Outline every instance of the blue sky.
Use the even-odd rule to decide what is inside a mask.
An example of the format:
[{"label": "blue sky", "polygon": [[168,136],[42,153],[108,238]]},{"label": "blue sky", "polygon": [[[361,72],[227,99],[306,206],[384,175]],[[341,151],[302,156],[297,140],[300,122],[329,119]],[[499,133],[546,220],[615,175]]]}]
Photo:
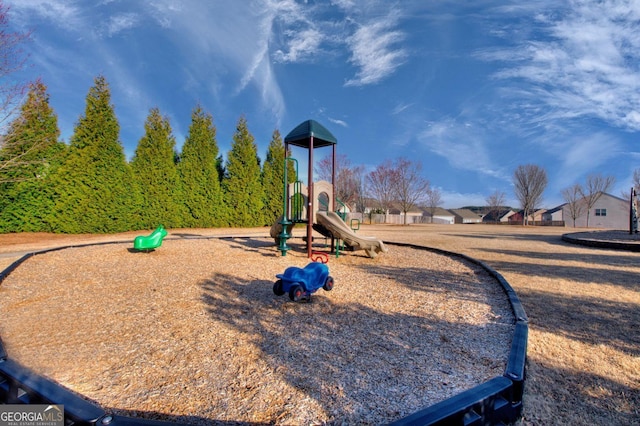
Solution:
[{"label": "blue sky", "polygon": [[[323,1],[267,0],[6,0],[15,29],[31,30],[29,79],[40,77],[49,89],[64,140],[68,142],[95,77],[104,74],[112,89],[112,99],[121,127],[121,140],[130,159],[144,131],[144,123],[150,109],[157,106],[170,120],[179,150],[187,134],[192,110],[197,103],[213,115],[222,154],[228,152],[239,116],[244,115],[263,159],[274,128],[284,136],[303,120],[316,119],[338,138],[337,153],[346,155],[353,165],[362,165],[369,171],[386,159],[406,157],[422,164],[424,177],[443,193],[444,208],[484,204],[487,196],[497,190],[505,192],[508,202],[516,207],[511,176],[518,165],[532,163],[545,168],[550,180],[542,203],[549,208],[562,203],[561,190],[575,183],[583,183],[590,172],[615,176],[614,196],[629,191],[633,170],[640,167],[640,2],[636,0],[573,1],[445,0],[327,0]],[[317,149],[316,159],[330,153]]]}]

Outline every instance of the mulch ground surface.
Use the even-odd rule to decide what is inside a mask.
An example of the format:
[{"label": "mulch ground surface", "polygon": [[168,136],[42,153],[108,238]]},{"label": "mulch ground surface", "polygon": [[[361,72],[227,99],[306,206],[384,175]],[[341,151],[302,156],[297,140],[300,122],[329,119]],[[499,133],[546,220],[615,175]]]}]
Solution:
[{"label": "mulch ground surface", "polygon": [[[548,424],[640,424],[640,333],[636,330],[640,322],[640,253],[572,245],[560,239],[570,228],[536,228],[486,225],[412,225],[402,226],[366,225],[359,232],[388,242],[410,243],[462,253],[485,262],[502,274],[517,292],[529,317],[528,378],[525,386],[524,416],[520,423],[526,425],[548,425]],[[196,279],[196,292],[188,295],[194,286],[180,286],[180,274],[172,278],[177,287],[154,284],[131,289],[113,270],[136,269],[132,265],[111,263],[118,260],[109,253],[118,245],[51,253],[34,264],[36,271],[21,267],[11,277],[19,273],[35,273],[25,281],[37,282],[51,270],[76,259],[83,267],[71,267],[66,279],[75,289],[119,284],[123,300],[115,305],[109,301],[116,293],[107,296],[95,306],[111,308],[109,327],[102,327],[102,333],[139,336],[141,325],[148,328],[161,323],[159,334],[166,340],[174,336],[183,342],[182,353],[163,351],[161,346],[137,356],[135,351],[145,347],[144,341],[131,338],[135,346],[117,351],[121,363],[130,366],[128,372],[112,373],[113,355],[103,355],[103,372],[111,381],[81,379],[80,393],[119,394],[133,399],[132,407],[148,401],[151,412],[176,411],[165,398],[171,394],[179,395],[185,390],[169,385],[148,389],[143,387],[165,379],[164,383],[175,383],[167,378],[166,365],[174,366],[179,358],[181,364],[197,365],[184,357],[193,356],[194,346],[203,346],[207,336],[201,328],[181,325],[174,327],[164,315],[175,317],[179,307],[192,322],[202,314],[209,323],[228,323],[233,333],[225,337],[223,332],[214,337],[230,348],[235,333],[249,340],[239,347],[248,348],[217,355],[255,358],[254,371],[235,363],[225,374],[230,374],[226,382],[242,392],[255,414],[276,406],[277,410],[266,417],[282,424],[337,422],[385,423],[400,413],[380,412],[352,397],[360,389],[375,394],[382,387],[394,393],[416,378],[387,374],[387,380],[402,377],[407,381],[363,383],[345,392],[344,386],[326,390],[327,383],[315,379],[311,385],[298,373],[277,371],[277,361],[299,345],[328,344],[320,338],[293,339],[277,324],[260,325],[271,336],[277,336],[287,343],[255,341],[256,336],[246,331],[262,323],[226,320],[234,317],[228,309],[252,312],[254,318],[284,306],[296,306],[274,298],[257,268],[248,271],[256,288],[248,292],[238,284],[241,281],[217,280],[221,275],[209,270],[208,275]],[[442,367],[447,357],[462,356],[456,361],[470,362],[489,368],[479,375],[491,374],[503,367],[504,353],[493,349],[490,356],[480,348],[487,344],[479,337],[478,346],[469,345],[467,353],[456,353],[446,333],[438,333],[440,327],[448,327],[459,335],[466,329],[477,330],[479,325],[468,325],[471,321],[481,321],[488,334],[501,339],[505,314],[497,301],[474,319],[462,319],[456,315],[434,319],[432,307],[415,314],[430,301],[422,298],[416,306],[409,296],[402,301],[387,294],[383,299],[390,299],[388,325],[401,317],[416,322],[403,327],[432,326],[430,340],[438,343],[442,350],[430,352]],[[409,272],[402,279],[378,265],[376,272],[364,279],[399,282],[404,290],[410,287],[409,278],[424,281],[425,276],[441,277],[439,286],[443,295],[452,277],[461,278],[458,285],[445,295],[457,303],[479,303],[472,291],[461,286],[485,281],[468,265],[438,261],[425,256],[426,264],[408,254],[402,256],[414,265],[401,265],[392,256],[387,256],[393,265]],[[47,234],[0,234],[0,270],[9,265],[25,252],[62,245],[122,241],[125,245],[140,233],[129,233],[109,236],[61,236]],[[268,388],[252,387],[251,383],[262,383],[269,374],[284,378],[279,386],[303,392],[297,401],[310,410],[319,408],[317,416],[297,417],[295,403],[282,402],[260,406],[258,395],[269,396]],[[312,306],[321,312],[323,309],[338,310],[352,319],[364,317],[379,322],[373,314],[382,308],[370,306],[360,300],[340,305],[337,291],[317,295]],[[172,230],[165,250],[158,250],[156,258],[171,248],[183,247],[190,237],[238,235],[266,237],[268,228],[246,230]],[[374,352],[411,353],[426,349],[393,328],[380,328],[382,344]],[[257,254],[262,265],[278,258],[271,245],[249,247],[246,242],[239,250],[228,250],[239,260],[239,254]],[[591,238],[637,242],[637,236],[624,231],[581,230]],[[34,353],[48,345],[55,347],[56,339],[48,342],[44,336],[30,345],[41,345],[34,350],[25,341],[12,347],[8,353],[31,350]],[[448,366],[438,368],[440,388],[434,391],[441,396],[447,395],[443,383],[453,384],[453,369]],[[140,301],[156,300],[162,310],[131,314]],[[190,373],[193,376],[188,387],[205,387],[208,379],[203,371]],[[348,362],[332,368],[321,357],[313,360],[338,375],[348,372]],[[187,255],[192,259],[182,262],[192,267],[183,275],[195,275],[193,265],[206,249]],[[25,289],[31,304],[43,303],[38,289]],[[108,318],[106,316],[87,317],[87,327],[94,322],[98,331]],[[229,419],[238,419],[243,407],[228,404]],[[56,290],[61,303],[69,300],[69,285]],[[100,271],[89,279],[82,272],[90,263]],[[407,392],[404,399],[415,406],[429,401],[415,401],[416,393]],[[359,273],[372,274],[370,267],[343,266]],[[95,250],[102,263],[82,257]],[[221,276],[239,276],[233,266]],[[351,258],[370,266],[369,260],[357,255]],[[255,292],[261,307],[258,310],[251,301]],[[0,286],[0,298],[9,289],[5,282]],[[69,354],[65,362],[73,363],[80,360]],[[185,248],[176,250],[175,256],[188,252]],[[151,378],[144,372],[150,367],[154,373]],[[117,388],[128,382],[130,390]],[[333,378],[331,384],[346,379]],[[2,318],[0,328],[9,322]],[[218,284],[222,282],[235,282],[235,285]],[[354,286],[354,291],[362,290],[363,286]],[[398,311],[398,305],[410,311]],[[304,365],[305,358],[295,358]],[[336,325],[328,322],[325,329]]]}]

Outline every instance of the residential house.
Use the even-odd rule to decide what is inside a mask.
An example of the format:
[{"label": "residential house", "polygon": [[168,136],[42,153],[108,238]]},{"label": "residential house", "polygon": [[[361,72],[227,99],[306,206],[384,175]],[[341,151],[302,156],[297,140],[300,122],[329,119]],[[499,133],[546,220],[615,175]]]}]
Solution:
[{"label": "residential house", "polygon": [[[527,223],[532,225],[538,222],[542,222],[544,219],[543,215],[548,210],[544,209],[539,209],[530,214],[527,217]],[[521,210],[516,212],[508,217],[508,224],[523,224],[524,212],[525,211]]]},{"label": "residential house", "polygon": [[[607,193],[603,193],[588,213],[588,228],[617,229],[629,229],[630,209],[629,201]],[[570,205],[566,203],[548,211],[544,214],[545,220],[563,220],[566,227],[587,227],[587,215],[586,206],[583,199],[581,200],[583,207],[579,215],[575,220],[575,225],[571,214]]]},{"label": "residential house", "polygon": [[520,224],[524,223],[524,212],[525,211],[521,210],[520,211],[514,212],[514,214],[509,216],[508,219],[508,223],[511,224]]},{"label": "residential house", "polygon": [[479,215],[468,209],[453,209],[449,211],[454,214],[454,219],[455,223],[463,224],[472,223],[481,223],[483,218]]},{"label": "residential house", "polygon": [[445,209],[440,207],[436,207],[433,211],[433,215],[430,210],[432,209],[428,208],[424,211],[424,215],[430,219],[429,222],[436,224],[455,224],[455,215],[451,212]]},{"label": "residential house", "polygon": [[516,212],[510,209],[501,209],[503,210],[492,211],[485,215],[482,219],[483,223],[498,223],[496,222],[504,223],[508,223],[510,217],[516,213]]},{"label": "residential house", "polygon": [[543,221],[545,221],[560,222],[565,220],[564,218],[563,211],[565,207],[567,204],[566,203],[551,209],[547,210],[543,215]]},{"label": "residential house", "polygon": [[547,209],[538,209],[528,216],[528,222],[540,222],[544,220],[543,217],[544,213],[547,212]]},{"label": "residential house", "polygon": [[424,212],[422,208],[418,207],[414,207],[409,210],[406,214],[406,221],[405,218],[405,213],[402,209],[399,203],[394,203],[392,208],[389,208],[387,220],[393,223],[409,224],[418,223],[424,223]]},{"label": "residential house", "polygon": [[362,212],[365,214],[369,214],[373,212],[374,211],[379,211],[383,210],[379,207],[379,204],[377,200],[373,198],[368,197],[364,197],[363,200],[364,211]]}]

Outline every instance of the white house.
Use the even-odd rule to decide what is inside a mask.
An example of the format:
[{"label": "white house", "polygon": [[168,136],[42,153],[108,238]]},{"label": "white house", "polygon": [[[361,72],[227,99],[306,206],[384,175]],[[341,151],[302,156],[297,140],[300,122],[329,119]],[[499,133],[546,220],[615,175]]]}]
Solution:
[{"label": "white house", "polygon": [[[607,193],[603,193],[600,197],[588,212],[588,227],[593,228],[616,229],[629,229],[630,207],[629,201],[620,198]],[[587,214],[586,205],[584,200],[578,201],[578,210],[579,214],[575,220],[575,225],[569,203],[566,203],[549,210],[543,214],[543,220],[564,221],[566,227],[587,227]]]},{"label": "white house", "polygon": [[430,210],[428,207],[424,213],[424,216],[429,217],[431,222],[437,224],[455,224],[455,215],[451,212],[445,209],[440,207],[436,207],[433,211],[433,215],[432,216]]},{"label": "white house", "polygon": [[481,223],[483,218],[479,215],[468,209],[453,209],[449,211],[454,214],[455,223],[459,223],[463,224],[470,223]]}]

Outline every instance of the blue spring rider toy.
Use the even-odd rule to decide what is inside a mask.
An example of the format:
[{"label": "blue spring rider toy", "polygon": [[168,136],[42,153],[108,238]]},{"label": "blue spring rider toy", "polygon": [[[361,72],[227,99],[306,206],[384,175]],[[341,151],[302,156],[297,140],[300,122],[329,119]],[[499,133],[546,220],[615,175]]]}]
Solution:
[{"label": "blue spring rider toy", "polygon": [[276,274],[277,279],[273,287],[273,292],[279,296],[288,293],[291,300],[297,302],[304,300],[311,301],[311,294],[322,288],[326,291],[330,291],[334,285],[334,280],[329,274],[328,266],[322,263],[316,262],[311,262],[303,268],[295,267],[288,267],[283,274]]}]

